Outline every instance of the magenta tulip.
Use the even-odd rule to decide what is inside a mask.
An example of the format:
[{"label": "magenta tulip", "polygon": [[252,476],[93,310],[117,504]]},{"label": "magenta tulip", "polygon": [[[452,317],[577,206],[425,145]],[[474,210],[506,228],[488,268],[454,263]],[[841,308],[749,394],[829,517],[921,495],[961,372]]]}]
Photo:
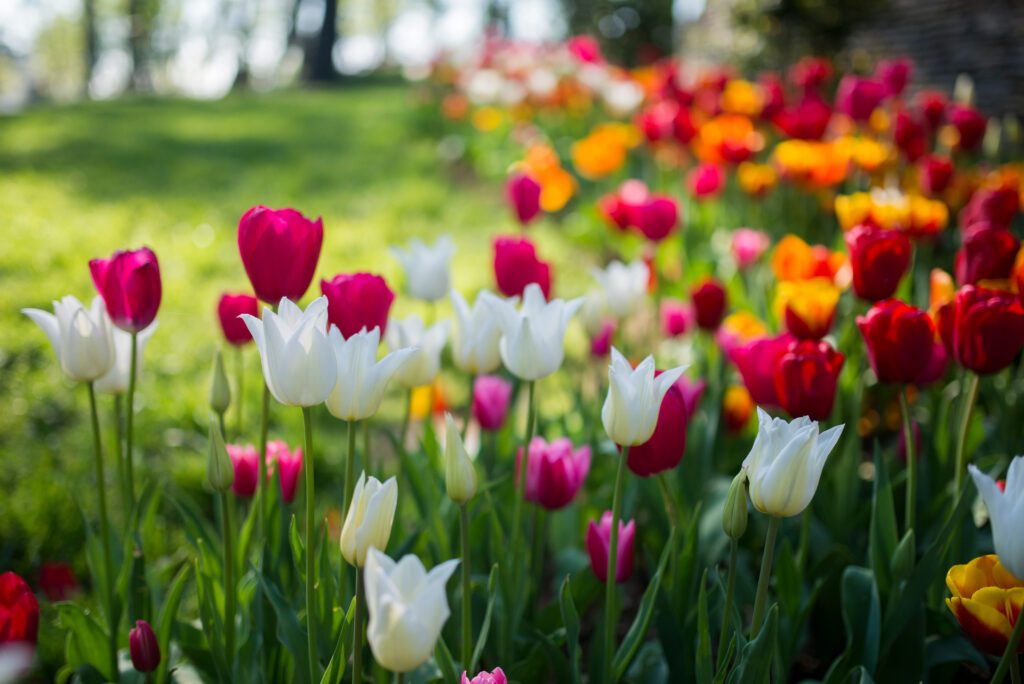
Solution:
[{"label": "magenta tulip", "polygon": [[[569,438],[561,438],[549,443],[541,437],[535,437],[530,443],[526,468],[525,499],[536,503],[548,510],[556,510],[567,506],[576,496],[589,472],[591,461],[591,453],[588,445],[575,450]],[[522,467],[522,447],[516,455],[517,481]]]},{"label": "magenta tulip", "polygon": [[267,444],[268,477],[273,477],[275,468],[278,475],[282,500],[286,505],[291,504],[295,497],[299,478],[303,464],[303,450],[298,447],[291,451],[286,443],[280,440],[275,440]]},{"label": "magenta tulip", "polygon": [[161,661],[161,654],[157,638],[150,624],[144,620],[138,620],[130,631],[129,636],[130,657],[135,670],[141,673],[150,673],[157,669]]},{"label": "magenta tulip", "polygon": [[677,227],[679,220],[679,209],[675,199],[666,195],[651,195],[648,200],[632,209],[631,213],[631,222],[649,241],[658,242],[669,236]]},{"label": "magenta tulip", "polygon": [[227,449],[234,471],[234,478],[232,484],[232,490],[235,495],[242,498],[251,498],[255,494],[259,480],[259,454],[253,445],[243,445],[228,444]]},{"label": "magenta tulip", "polygon": [[237,240],[242,261],[256,296],[267,304],[276,305],[283,296],[295,301],[302,298],[308,289],[316,268],[323,240],[323,225],[321,219],[309,220],[298,211],[289,208],[276,210],[260,205],[246,212],[240,219]]},{"label": "magenta tulip", "polygon": [[662,331],[668,337],[674,337],[682,335],[689,331],[695,323],[695,313],[692,305],[673,299],[663,299],[660,310]]},{"label": "magenta tulip", "polygon": [[494,271],[498,288],[506,297],[521,296],[529,283],[537,283],[546,298],[550,297],[551,283],[551,274],[550,265],[538,258],[535,245],[527,238],[505,237],[497,237],[494,242]]},{"label": "magenta tulip", "polygon": [[259,304],[257,298],[249,294],[234,294],[224,293],[218,303],[218,316],[222,331],[226,340],[231,344],[237,346],[245,345],[252,340],[252,336],[244,322],[239,316],[247,314],[255,317],[259,317]]},{"label": "magenta tulip", "polygon": [[603,322],[599,331],[591,340],[591,356],[595,358],[602,358],[608,356],[610,352],[614,335],[616,331],[616,322],[610,319]]},{"label": "magenta tulip", "polygon": [[116,252],[108,259],[93,259],[89,263],[92,279],[105,304],[107,312],[115,326],[130,333],[137,333],[148,327],[155,318],[161,302],[162,288],[159,266],[156,255],[147,246],[137,250]]},{"label": "magenta tulip", "polygon": [[394,294],[382,276],[368,273],[356,273],[354,274],[338,274],[330,280],[321,280],[321,291],[328,299],[328,317],[329,325],[336,325],[345,339],[358,333],[364,328],[369,331],[379,327],[382,338],[386,331],[390,309],[394,298]]},{"label": "magenta tulip", "polygon": [[[612,521],[612,511],[605,511],[602,516],[599,524],[591,521],[588,527],[586,541],[592,569],[599,581],[606,582],[607,578]],[[620,519],[619,526],[618,545],[615,583],[621,583],[627,580],[633,572],[633,549],[635,533],[635,521],[630,521],[626,524]]]},{"label": "magenta tulip", "polygon": [[506,197],[515,214],[517,219],[521,225],[526,226],[536,218],[541,212],[540,202],[541,186],[535,179],[528,175],[520,173],[512,175],[508,180],[506,186]]},{"label": "magenta tulip", "polygon": [[460,684],[507,684],[507,679],[505,674],[500,667],[496,667],[492,672],[482,671],[470,680],[465,670],[462,674]]},{"label": "magenta tulip", "polygon": [[773,373],[779,361],[795,338],[787,334],[783,334],[776,337],[765,337],[750,341],[733,348],[730,357],[739,372],[744,384],[754,403],[760,406],[780,406]]},{"label": "magenta tulip", "polygon": [[857,76],[852,74],[842,77],[836,95],[836,109],[858,122],[866,122],[874,111],[881,103],[886,95],[885,85],[876,80]]},{"label": "magenta tulip", "polygon": [[504,423],[508,412],[512,389],[512,384],[500,377],[489,375],[480,375],[474,380],[473,391],[472,410],[473,416],[484,430],[491,431],[498,431]]}]

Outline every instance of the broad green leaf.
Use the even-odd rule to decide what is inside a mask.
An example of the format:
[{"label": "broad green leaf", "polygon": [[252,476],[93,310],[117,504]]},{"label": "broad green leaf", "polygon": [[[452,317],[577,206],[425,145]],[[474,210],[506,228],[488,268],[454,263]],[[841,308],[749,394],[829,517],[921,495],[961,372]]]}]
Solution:
[{"label": "broad green leaf", "polygon": [[108,634],[92,614],[88,613],[76,604],[68,602],[56,604],[60,626],[68,631],[65,656],[72,667],[89,666],[96,669],[109,681],[114,680],[109,661]]},{"label": "broad green leaf", "polygon": [[[562,616],[566,632],[566,642],[569,658],[570,671],[573,684],[579,684],[581,680],[580,673],[579,639],[580,628],[579,616],[573,601],[570,583],[570,576],[567,575],[560,588],[559,599]],[[475,667],[471,667],[471,672],[475,671]]]},{"label": "broad green leaf", "polygon": [[155,629],[161,653],[164,655],[156,672],[156,684],[164,684],[168,677],[170,646],[176,615],[191,569],[189,565],[185,563],[179,571],[172,582],[170,588],[166,594],[158,613]]},{"label": "broad green leaf", "polygon": [[479,631],[473,651],[471,661],[468,670],[472,672],[476,672],[476,668],[488,639],[494,608],[500,585],[500,575],[499,564],[495,563],[492,567],[488,582],[488,599],[483,622]]},{"label": "broad green leaf", "polygon": [[700,581],[700,589],[698,597],[698,620],[697,637],[698,641],[695,664],[696,680],[699,684],[710,684],[713,676],[710,627],[708,613],[706,584],[708,579],[706,569]]},{"label": "broad green leaf", "polygon": [[766,683],[770,681],[772,659],[774,654],[779,611],[777,604],[773,604],[761,629],[756,638],[746,644],[740,653],[738,662],[727,681],[731,684],[755,684]]},{"label": "broad green leaf", "polygon": [[661,583],[674,541],[671,534],[669,539],[664,548],[656,571],[644,593],[640,603],[636,617],[614,657],[612,667],[613,673],[612,682],[618,681],[626,671],[645,637],[651,621],[657,597],[660,590]]},{"label": "broad green leaf", "polygon": [[847,651],[850,655],[851,662],[861,665],[870,673],[874,672],[878,663],[881,620],[880,598],[873,574],[868,568],[849,566],[843,573],[841,589],[842,599],[842,616],[847,635]]},{"label": "broad green leaf", "polygon": [[[304,663],[308,661],[307,648],[307,636],[294,610],[287,602],[278,587],[265,576],[260,576],[260,582],[277,618],[277,637],[285,646],[296,663]],[[294,670],[298,682],[308,682],[309,674],[306,667],[298,666]]]}]

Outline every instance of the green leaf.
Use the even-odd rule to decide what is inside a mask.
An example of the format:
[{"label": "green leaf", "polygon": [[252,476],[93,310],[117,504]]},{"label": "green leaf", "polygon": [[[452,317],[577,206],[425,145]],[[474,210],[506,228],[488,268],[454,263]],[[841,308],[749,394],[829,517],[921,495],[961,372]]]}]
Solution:
[{"label": "green leaf", "polygon": [[[294,610],[287,602],[278,587],[265,576],[260,576],[260,583],[275,613],[277,620],[277,637],[285,646],[296,663],[304,663],[308,660],[306,631],[302,627]],[[298,682],[308,682],[309,674],[306,667],[298,666],[293,669]]]},{"label": "green leaf", "polygon": [[321,684],[341,684],[342,678],[345,672],[348,658],[345,645],[353,640],[355,601],[354,597],[347,612],[328,666],[321,679]]},{"label": "green leaf", "polygon": [[870,673],[874,672],[878,663],[881,622],[881,609],[877,586],[872,571],[866,568],[850,566],[843,573],[841,586],[842,604],[842,616],[847,635],[847,651],[850,656],[850,662],[861,665]]},{"label": "green leaf", "polygon": [[108,659],[108,633],[93,616],[74,603],[58,603],[57,607],[60,626],[68,631],[65,656],[69,665],[74,667],[87,666],[93,667],[103,675],[106,681],[115,681]]},{"label": "green leaf", "polygon": [[696,680],[699,684],[711,684],[713,676],[710,629],[708,613],[706,584],[707,578],[706,569],[700,581],[700,589],[698,597],[698,626],[697,633],[698,641],[695,664]]},{"label": "green leaf", "polygon": [[636,617],[614,657],[612,668],[613,672],[612,681],[618,681],[626,671],[640,646],[649,627],[665,570],[674,540],[671,534],[662,552],[657,569],[642,597]]},{"label": "green leaf", "polygon": [[468,671],[475,672],[476,668],[488,639],[494,608],[499,590],[500,581],[499,572],[500,574],[499,566],[496,562],[492,567],[488,582],[488,600],[482,625],[477,637]]},{"label": "green leaf", "polygon": [[916,536],[914,530],[909,529],[897,547],[891,559],[891,571],[893,582],[900,582],[909,578],[912,573],[916,559]]},{"label": "green leaf", "polygon": [[299,532],[297,525],[297,517],[293,514],[290,521],[289,530],[289,540],[295,568],[298,574],[298,579],[300,584],[304,584],[305,580],[305,545]]},{"label": "green leaf", "polygon": [[731,684],[752,684],[770,681],[771,666],[775,647],[775,642],[778,620],[778,604],[773,604],[769,611],[764,624],[757,637],[745,645],[740,654],[738,662],[727,681]]},{"label": "green leaf", "polygon": [[158,613],[155,629],[161,653],[164,655],[156,672],[156,684],[163,684],[167,681],[169,665],[170,643],[172,637],[175,618],[191,569],[189,565],[185,563],[179,571],[172,582]]},{"label": "green leaf", "polygon": [[960,635],[955,635],[932,640],[926,643],[925,667],[926,671],[938,666],[950,663],[959,663],[966,662],[971,664],[980,671],[988,671],[990,666],[986,659],[969,640]]},{"label": "green leaf", "polygon": [[776,592],[784,614],[792,616],[798,612],[800,606],[802,586],[801,581],[801,575],[796,556],[788,539],[783,539],[775,568]]},{"label": "green leaf", "polygon": [[435,649],[435,660],[438,666],[441,671],[445,681],[450,682],[456,682],[460,679],[456,671],[452,656],[442,637],[440,637],[437,642]]},{"label": "green leaf", "polygon": [[876,441],[874,451],[874,476],[871,519],[869,534],[869,553],[870,565],[874,572],[877,583],[881,592],[886,593],[890,585],[890,562],[897,548],[898,536],[891,483],[889,482],[887,469]]},{"label": "green leaf", "polygon": [[[572,598],[570,578],[568,574],[560,587],[559,600],[562,616],[566,632],[566,642],[569,659],[570,671],[573,684],[580,684],[580,665],[579,642],[580,627],[579,616]],[[475,666],[470,668],[470,672],[475,672]]]}]

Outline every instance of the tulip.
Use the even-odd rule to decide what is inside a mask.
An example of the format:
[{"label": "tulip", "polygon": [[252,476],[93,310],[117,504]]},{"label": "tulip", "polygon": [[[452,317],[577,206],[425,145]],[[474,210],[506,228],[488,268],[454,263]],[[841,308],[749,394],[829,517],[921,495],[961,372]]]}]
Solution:
[{"label": "tulip", "polygon": [[690,194],[698,200],[708,199],[718,195],[724,186],[725,178],[723,170],[716,164],[705,162],[692,169],[686,178],[687,188]]},{"label": "tulip", "polygon": [[13,572],[8,571],[0,574],[0,645],[16,643],[36,644],[39,622],[39,604],[28,584],[19,576]]},{"label": "tulip", "polygon": [[654,433],[663,400],[665,396],[686,369],[679,366],[656,375],[653,357],[648,356],[634,369],[618,350],[613,348],[611,352],[611,363],[609,367],[609,390],[601,412],[603,425],[611,440],[621,446],[634,446],[648,441]]},{"label": "tulip", "polygon": [[681,301],[673,299],[663,299],[660,308],[662,331],[668,337],[676,337],[684,334],[691,328],[695,321],[695,313],[693,307]]},{"label": "tulip", "polygon": [[911,252],[911,245],[906,235],[902,231],[884,229],[869,225],[860,225],[847,232],[845,237],[850,256],[854,290],[858,297],[870,301],[877,301],[891,297],[896,290],[902,277],[909,267]]},{"label": "tulip", "polygon": [[66,600],[80,591],[80,586],[70,565],[63,563],[42,563],[39,572],[39,588],[49,601],[53,602]]},{"label": "tulip", "polygon": [[393,477],[382,483],[374,477],[368,477],[363,471],[356,484],[341,532],[340,543],[342,556],[351,565],[361,568],[367,563],[367,555],[370,549],[385,549],[390,536],[396,510],[398,492],[396,479]]},{"label": "tulip", "polygon": [[253,340],[252,336],[244,322],[239,317],[243,314],[258,316],[258,298],[248,294],[232,294],[224,293],[218,303],[218,317],[224,337],[228,343],[237,346],[242,346]]},{"label": "tulip", "polygon": [[328,300],[325,296],[315,299],[304,311],[286,297],[281,300],[276,313],[265,306],[261,320],[244,313],[242,317],[250,331],[260,353],[265,383],[277,401],[285,405],[307,407],[321,403],[330,395],[337,379],[337,369],[326,329]]},{"label": "tulip", "polygon": [[[231,402],[231,392],[224,367],[222,355],[219,348],[215,353],[208,398],[210,408],[217,414],[222,417],[229,407]],[[131,336],[129,336],[129,350],[131,342]]]},{"label": "tulip", "polygon": [[753,414],[755,406],[750,393],[745,386],[733,385],[726,388],[722,402],[722,410],[724,422],[728,432],[734,434],[741,432],[746,426]]},{"label": "tulip", "polygon": [[[591,452],[589,447],[584,445],[575,450],[569,438],[561,438],[549,443],[540,436],[532,438],[528,449],[524,495],[526,500],[536,503],[548,510],[557,510],[565,507],[573,500],[582,487],[591,466]],[[523,450],[520,446],[516,458],[516,481],[521,477]]]},{"label": "tulip", "polygon": [[603,358],[609,354],[616,329],[616,324],[614,320],[606,320],[603,324],[597,335],[592,338],[591,343],[591,356],[595,358]]},{"label": "tulip", "polygon": [[[611,541],[612,521],[612,511],[606,511],[602,514],[599,524],[591,521],[588,526],[586,541],[592,569],[597,579],[603,583],[607,583],[608,571],[608,558]],[[617,542],[617,551],[615,570],[615,583],[622,583],[629,579],[633,570],[633,549],[635,534],[635,522],[630,520],[627,524],[619,520],[619,532]]]},{"label": "tulip", "polygon": [[760,258],[770,245],[770,239],[765,232],[749,228],[738,228],[732,233],[731,244],[731,252],[738,267],[742,270],[750,267]]},{"label": "tulip", "polygon": [[[96,380],[95,389],[100,392],[117,395],[125,394],[129,388],[131,355],[131,345],[132,335],[118,328],[114,328],[111,323],[114,361],[113,365],[108,373]],[[136,382],[141,376],[142,358],[145,347],[158,328],[158,322],[154,321],[150,326],[136,335]]]},{"label": "tulip", "polygon": [[832,110],[828,105],[817,99],[805,99],[795,105],[784,107],[777,112],[772,119],[772,124],[787,137],[799,140],[820,140],[828,128],[832,115]]},{"label": "tulip", "polygon": [[459,505],[464,504],[474,497],[477,489],[477,477],[473,463],[466,451],[460,432],[450,413],[445,413],[445,421],[446,427],[444,452],[445,456],[445,480],[447,493],[450,499]]},{"label": "tulip", "polygon": [[[1016,578],[1004,565],[995,553],[979,557],[964,565],[954,565],[947,573],[946,584],[953,595],[946,599],[946,605],[975,645],[984,652],[997,657],[1003,655],[1011,638],[1014,626],[1024,608],[1024,582]],[[1024,644],[1018,644],[1017,653],[1024,652]]]},{"label": "tulip", "polygon": [[883,85],[886,97],[897,97],[902,94],[910,79],[913,69],[912,63],[906,57],[888,60],[880,60],[876,66],[875,77]]},{"label": "tulip", "polygon": [[108,313],[115,326],[129,333],[137,333],[148,327],[155,319],[160,304],[162,291],[159,267],[156,255],[147,247],[137,250],[116,252],[108,259],[93,259],[88,263],[95,287],[103,299]]},{"label": "tulip", "polygon": [[631,212],[631,223],[649,240],[653,242],[659,242],[672,234],[678,225],[679,217],[679,208],[675,199],[666,195],[652,195],[647,201],[634,208]]},{"label": "tulip", "polygon": [[790,68],[788,75],[792,83],[806,92],[817,91],[833,76],[833,68],[830,62],[825,58],[821,57],[805,56]]},{"label": "tulip", "polygon": [[936,155],[926,155],[918,160],[917,164],[920,181],[921,190],[926,194],[934,197],[940,195],[948,188],[953,177],[954,171],[952,160],[948,157]]},{"label": "tulip", "polygon": [[225,444],[219,424],[212,415],[209,420],[208,437],[208,454],[206,470],[207,482],[214,491],[223,493],[232,487],[234,478],[234,467]]},{"label": "tulip", "polygon": [[615,317],[622,319],[639,310],[646,300],[649,277],[649,267],[641,260],[633,261],[629,265],[615,259],[604,269],[593,269],[592,274],[601,286],[608,309]]},{"label": "tulip", "polygon": [[497,667],[491,672],[482,671],[470,680],[467,674],[464,670],[459,684],[507,684],[507,678],[501,667]]},{"label": "tulip", "polygon": [[406,555],[397,563],[374,548],[368,554],[365,571],[365,590],[369,617],[367,636],[374,657],[381,666],[392,672],[409,672],[430,659],[445,622],[450,614],[444,585],[456,569],[459,560],[449,560],[435,567],[428,573],[415,555]]},{"label": "tulip", "polygon": [[958,135],[956,148],[966,152],[972,151],[979,147],[985,135],[987,124],[985,117],[969,105],[955,104],[949,108],[947,114],[949,121],[956,130]]},{"label": "tulip", "polygon": [[1002,280],[1009,277],[1013,269],[1020,242],[1008,229],[992,225],[985,222],[975,223],[965,230],[961,249],[957,251],[954,268],[957,282],[961,285],[974,285],[983,280]]},{"label": "tulip", "polygon": [[897,300],[890,299],[876,303],[865,316],[858,316],[856,322],[865,342],[871,367],[880,382],[903,384],[922,384],[934,374],[932,366],[936,356],[941,356],[941,364],[944,371],[946,357],[944,348],[937,338],[936,326],[927,313]]},{"label": "tulip", "polygon": [[237,240],[242,261],[256,296],[265,303],[273,304],[284,298],[294,301],[300,300],[308,289],[313,277],[320,254],[323,238],[323,220],[311,221],[295,210],[288,208],[276,210],[259,205],[247,211],[240,219]]},{"label": "tulip", "polygon": [[845,357],[825,342],[805,340],[792,343],[778,361],[774,373],[775,386],[780,405],[793,417],[806,416],[814,420],[824,420],[831,414],[839,376]]},{"label": "tulip", "polygon": [[947,347],[959,365],[981,375],[996,373],[1010,365],[1024,346],[1024,307],[1011,293],[967,285],[958,291],[953,304],[949,306],[948,320],[944,325],[941,314],[939,327]]},{"label": "tulip", "polygon": [[1018,296],[1024,305],[1024,247],[1022,247],[1015,260],[1014,267],[1011,274],[1012,286],[1017,292]]},{"label": "tulip", "polygon": [[430,302],[440,300],[450,291],[450,260],[455,250],[454,244],[449,236],[443,235],[432,245],[428,245],[417,239],[413,239],[407,248],[392,247],[390,251],[399,262],[405,272],[407,292],[414,298]]},{"label": "tulip", "polygon": [[731,357],[754,403],[765,406],[781,406],[776,388],[774,374],[780,360],[795,340],[791,335],[784,334],[776,337],[761,337],[747,342],[733,348]]},{"label": "tulip", "polygon": [[[686,400],[682,385],[686,380],[681,375],[669,388],[662,401],[654,431],[648,440],[631,448],[628,454],[627,465],[634,474],[643,477],[654,475],[674,468],[682,459],[686,448],[687,425],[691,412]],[[663,371],[656,371],[655,377],[662,375]]]},{"label": "tulip", "polygon": [[138,620],[129,633],[129,641],[131,661],[135,670],[141,673],[150,673],[156,670],[161,661],[161,654],[157,637],[149,623],[144,620]]},{"label": "tulip", "polygon": [[985,503],[991,522],[994,547],[1000,562],[1020,583],[1024,583],[1024,537],[1019,533],[1024,523],[1024,456],[1018,456],[1011,460],[1004,487],[1001,491],[994,479],[982,472],[972,464],[967,467]]},{"label": "tulip", "polygon": [[723,529],[728,537],[734,540],[739,540],[746,531],[748,520],[747,474],[745,469],[741,469],[731,482],[723,509]]},{"label": "tulip", "polygon": [[497,369],[501,363],[499,344],[501,335],[501,328],[492,310],[486,303],[486,298],[478,294],[471,309],[462,295],[453,290],[451,296],[456,315],[456,333],[453,338],[453,360],[459,369],[471,374],[490,373]]},{"label": "tulip", "polygon": [[497,237],[494,242],[494,269],[498,290],[507,297],[522,296],[529,284],[537,284],[543,293],[545,299],[550,296],[551,284],[551,266],[538,258],[534,244],[526,238],[506,237]]},{"label": "tulip", "polygon": [[259,455],[253,445],[241,445],[227,444],[226,449],[233,468],[233,480],[231,487],[234,494],[242,498],[250,498],[254,496],[259,482]]},{"label": "tulip", "polygon": [[886,95],[885,86],[879,81],[850,74],[842,78],[839,84],[836,96],[836,110],[859,122],[866,122],[874,111],[881,103]]},{"label": "tulip", "polygon": [[266,448],[268,465],[272,464],[276,467],[278,475],[282,500],[285,505],[291,504],[296,496],[298,478],[303,466],[303,450],[297,446],[292,452],[286,443],[280,439],[267,443]]},{"label": "tulip", "polygon": [[1009,229],[1014,218],[1020,207],[1020,200],[1016,187],[1008,184],[993,188],[985,187],[979,189],[972,194],[968,203],[960,212],[958,217],[960,225],[965,228],[969,228],[977,223],[986,222],[994,226]]},{"label": "tulip", "polygon": [[347,421],[362,420],[376,415],[390,380],[415,360],[419,350],[411,348],[397,348],[378,362],[377,355],[381,331],[377,326],[369,332],[364,328],[359,332],[345,338],[336,326],[331,326],[328,339],[333,356],[337,376],[340,380],[331,390],[325,402],[329,412],[336,418]]},{"label": "tulip", "polygon": [[512,384],[500,377],[489,375],[476,376],[473,386],[472,411],[473,416],[478,422],[483,430],[496,431],[500,429],[504,423],[507,415],[512,391]]},{"label": "tulip", "polygon": [[507,201],[512,208],[520,224],[526,226],[536,218],[541,212],[540,201],[542,186],[535,179],[526,174],[518,173],[509,177],[505,187]]},{"label": "tulip", "polygon": [[386,334],[389,313],[394,296],[383,277],[368,273],[356,273],[354,274],[339,274],[330,280],[321,280],[321,291],[328,301],[328,325],[337,326],[343,337],[348,338],[363,329],[370,330],[379,328],[381,336]]},{"label": "tulip", "polygon": [[427,328],[418,315],[414,314],[402,320],[394,321],[389,328],[386,338],[387,346],[395,353],[404,349],[414,350],[407,362],[400,364],[395,372],[395,377],[401,385],[409,389],[431,384],[440,372],[441,354],[447,341],[449,329],[449,321],[442,321]]},{"label": "tulip", "polygon": [[691,291],[691,296],[695,312],[695,319],[699,327],[704,330],[712,331],[718,328],[724,317],[727,306],[727,294],[723,284],[712,278],[706,278],[696,285]]},{"label": "tulip", "polygon": [[73,380],[83,382],[94,381],[106,375],[113,367],[115,360],[112,328],[101,299],[95,297],[88,311],[74,296],[66,296],[59,301],[53,301],[54,314],[38,309],[21,309],[23,313],[35,322],[47,336],[63,372]]},{"label": "tulip", "polygon": [[599,198],[597,205],[598,212],[609,227],[621,231],[625,231],[630,228],[633,215],[632,209],[625,201],[620,193],[610,193]]},{"label": "tulip", "polygon": [[514,375],[522,380],[533,381],[543,378],[558,370],[564,358],[564,337],[568,323],[584,303],[581,298],[567,301],[556,299],[547,303],[539,285],[531,284],[526,287],[521,305],[517,311],[515,300],[505,300],[486,292],[481,295],[497,317],[502,331],[499,347],[503,364]]},{"label": "tulip", "polygon": [[936,130],[942,122],[946,113],[947,103],[946,96],[943,92],[931,90],[921,90],[916,97],[916,105],[923,115],[932,130]]},{"label": "tulip", "polygon": [[917,117],[902,109],[896,112],[893,127],[893,141],[896,146],[903,154],[908,162],[913,163],[924,155],[929,145],[928,134],[926,124]]},{"label": "tulip", "polygon": [[817,340],[825,336],[831,329],[840,295],[840,291],[829,278],[818,277],[800,281],[784,281],[779,283],[776,298],[776,307],[780,310],[787,332],[799,339]]}]

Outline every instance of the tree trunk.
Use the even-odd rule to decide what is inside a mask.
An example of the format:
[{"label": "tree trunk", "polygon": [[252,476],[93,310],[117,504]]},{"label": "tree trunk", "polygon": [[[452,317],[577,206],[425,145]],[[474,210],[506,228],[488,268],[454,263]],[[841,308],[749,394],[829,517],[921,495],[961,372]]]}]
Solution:
[{"label": "tree trunk", "polygon": [[95,20],[95,7],[94,0],[84,0],[83,13],[83,20],[85,35],[84,78],[84,90],[87,97],[92,76],[98,57],[98,43]]},{"label": "tree trunk", "polygon": [[332,59],[332,50],[337,38],[337,0],[326,0],[323,22],[320,29],[319,38],[315,47],[314,60],[310,73],[310,80],[318,82],[328,82],[334,80],[336,75]]},{"label": "tree trunk", "polygon": [[148,38],[146,10],[144,0],[130,0],[128,8],[129,16],[129,47],[132,60],[132,66],[131,89],[138,91],[149,89],[149,81],[146,69],[146,45]]}]

